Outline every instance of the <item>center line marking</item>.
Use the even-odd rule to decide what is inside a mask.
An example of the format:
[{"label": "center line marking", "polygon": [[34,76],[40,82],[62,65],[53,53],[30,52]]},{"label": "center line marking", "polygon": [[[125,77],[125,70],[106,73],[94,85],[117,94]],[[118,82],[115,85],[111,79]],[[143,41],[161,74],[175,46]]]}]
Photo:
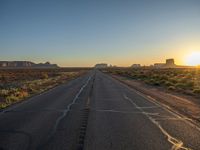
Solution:
[{"label": "center line marking", "polygon": [[70,110],[72,105],[75,104],[75,103],[86,86],[87,86],[93,75],[89,77],[86,82],[81,88],[74,98],[73,100],[67,107],[63,112],[62,115],[61,115],[58,117],[54,126],[51,133],[49,135],[46,142],[38,147],[39,149],[43,147],[41,146],[44,146],[48,143],[51,138],[55,133],[57,129],[57,127],[62,119],[67,115]]}]

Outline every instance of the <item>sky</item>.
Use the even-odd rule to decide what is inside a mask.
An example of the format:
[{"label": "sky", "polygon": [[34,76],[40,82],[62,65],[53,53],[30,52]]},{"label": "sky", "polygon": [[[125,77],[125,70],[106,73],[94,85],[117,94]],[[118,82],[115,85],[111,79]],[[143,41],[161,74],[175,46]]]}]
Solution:
[{"label": "sky", "polygon": [[106,63],[121,66],[129,66],[135,63],[139,63],[143,65],[149,65],[158,62],[163,62],[168,58],[174,58],[177,64],[184,65],[186,57],[193,51],[200,51],[200,0],[0,0],[0,60],[26,60],[36,62],[36,63],[49,61],[52,63],[56,63],[60,66],[78,67],[81,66],[92,66],[98,63]]}]

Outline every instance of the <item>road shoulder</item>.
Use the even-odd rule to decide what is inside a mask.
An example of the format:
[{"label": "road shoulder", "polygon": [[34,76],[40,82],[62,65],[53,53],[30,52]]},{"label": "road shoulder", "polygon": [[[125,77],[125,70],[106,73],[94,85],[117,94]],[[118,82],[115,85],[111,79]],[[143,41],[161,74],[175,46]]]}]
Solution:
[{"label": "road shoulder", "polygon": [[148,96],[152,100],[160,103],[169,109],[182,115],[187,117],[190,121],[190,119],[194,122],[199,125],[200,123],[200,105],[194,102],[189,99],[175,95],[172,94],[161,90],[159,88],[146,86],[142,83],[139,81],[131,79],[117,75],[110,75],[110,76],[119,81],[127,85],[137,91]]}]

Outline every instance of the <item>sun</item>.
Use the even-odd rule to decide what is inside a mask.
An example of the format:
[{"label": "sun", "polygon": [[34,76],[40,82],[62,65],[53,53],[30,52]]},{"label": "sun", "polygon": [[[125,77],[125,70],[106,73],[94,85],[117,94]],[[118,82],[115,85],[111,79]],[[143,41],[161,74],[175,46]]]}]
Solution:
[{"label": "sun", "polygon": [[186,60],[186,64],[192,66],[196,66],[200,65],[200,51],[196,52],[192,52],[190,55],[187,56]]}]

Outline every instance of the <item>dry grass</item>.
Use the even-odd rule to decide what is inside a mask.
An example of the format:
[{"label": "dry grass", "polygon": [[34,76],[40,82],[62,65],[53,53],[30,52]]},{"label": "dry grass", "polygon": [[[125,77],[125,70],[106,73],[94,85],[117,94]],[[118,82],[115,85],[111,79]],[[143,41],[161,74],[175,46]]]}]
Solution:
[{"label": "dry grass", "polygon": [[63,68],[61,69],[16,69],[10,70],[12,69],[4,70],[0,70],[0,108],[4,108],[12,104],[20,101],[35,94],[37,94],[52,88],[53,87],[57,85],[61,84],[77,77],[87,72],[89,68]]},{"label": "dry grass", "polygon": [[193,96],[198,97],[200,96],[200,69],[160,69],[140,68],[136,69],[130,68],[110,68],[108,69],[102,70],[104,71],[112,74],[119,75],[137,80],[141,80],[147,84],[154,86],[160,86],[172,91],[178,92]]}]

